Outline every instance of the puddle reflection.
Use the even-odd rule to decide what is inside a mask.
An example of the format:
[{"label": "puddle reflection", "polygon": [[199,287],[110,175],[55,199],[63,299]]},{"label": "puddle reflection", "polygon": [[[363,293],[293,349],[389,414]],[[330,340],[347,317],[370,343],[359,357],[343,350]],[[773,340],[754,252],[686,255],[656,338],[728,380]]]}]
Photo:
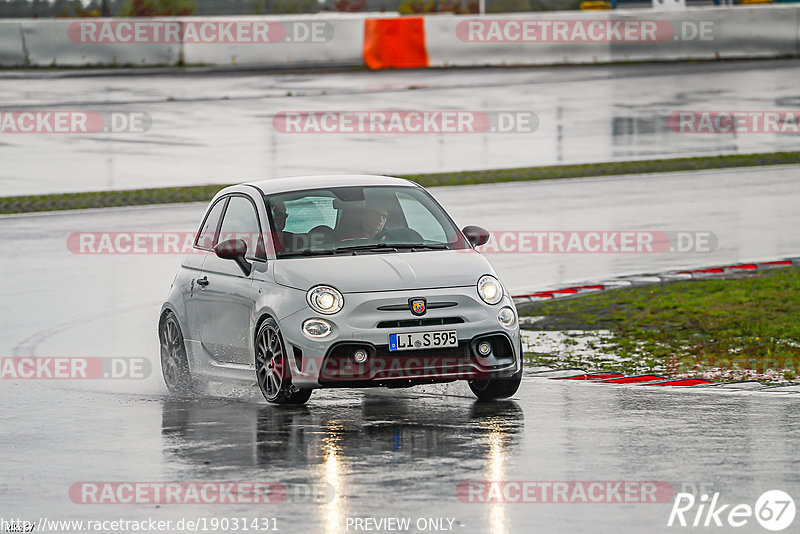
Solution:
[{"label": "puddle reflection", "polygon": [[[347,516],[391,513],[388,504],[440,501],[456,503],[456,484],[465,479],[505,480],[510,454],[517,445],[525,414],[515,402],[470,403],[443,398],[399,398],[366,396],[358,403],[279,407],[216,399],[181,400],[165,399],[162,406],[162,438],[164,454],[170,462],[181,466],[184,478],[224,480],[274,481],[287,485],[287,500],[315,492],[294,492],[295,486],[325,487],[328,494],[324,498],[304,501],[316,511],[319,530],[332,533],[342,531]],[[485,506],[485,519],[492,532],[508,533],[506,510],[500,503]]]}]

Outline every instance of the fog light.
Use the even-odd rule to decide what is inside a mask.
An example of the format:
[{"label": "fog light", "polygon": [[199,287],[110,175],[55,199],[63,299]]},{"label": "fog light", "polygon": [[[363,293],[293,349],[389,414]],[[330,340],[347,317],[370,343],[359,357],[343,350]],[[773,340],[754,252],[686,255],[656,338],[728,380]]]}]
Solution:
[{"label": "fog light", "polygon": [[305,335],[311,338],[316,339],[324,338],[330,334],[332,330],[331,324],[324,320],[320,319],[310,319],[303,322],[302,329]]},{"label": "fog light", "polygon": [[356,363],[362,364],[366,362],[368,357],[368,356],[367,352],[363,349],[358,349],[354,351],[353,355],[353,359],[354,359]]},{"label": "fog light", "polygon": [[504,307],[499,310],[498,315],[498,320],[503,327],[507,328],[512,328],[516,321],[515,312],[509,307]]},{"label": "fog light", "polygon": [[484,357],[488,356],[491,352],[492,351],[491,344],[487,341],[481,341],[477,346],[477,350],[479,354],[480,355]]}]

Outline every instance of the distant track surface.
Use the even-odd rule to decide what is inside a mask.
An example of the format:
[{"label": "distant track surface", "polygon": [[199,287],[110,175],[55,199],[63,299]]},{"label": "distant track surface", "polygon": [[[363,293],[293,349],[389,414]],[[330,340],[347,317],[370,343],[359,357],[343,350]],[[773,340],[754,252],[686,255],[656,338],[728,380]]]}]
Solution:
[{"label": "distant track surface", "polygon": [[[1,134],[0,139],[0,192],[2,196],[227,183],[285,175],[340,173],[413,174],[679,157],[797,150],[797,134],[680,134],[667,127],[668,114],[682,110],[796,110],[800,102],[796,81],[800,75],[800,60],[772,60],[498,69],[457,69],[368,72],[166,72],[140,75],[60,76],[58,72],[10,72],[0,77],[0,113],[25,110],[67,110],[146,114],[152,125],[143,133],[47,134]],[[531,133],[378,133],[280,133],[272,121],[276,112],[315,111],[460,111],[534,113],[538,123]]]}]

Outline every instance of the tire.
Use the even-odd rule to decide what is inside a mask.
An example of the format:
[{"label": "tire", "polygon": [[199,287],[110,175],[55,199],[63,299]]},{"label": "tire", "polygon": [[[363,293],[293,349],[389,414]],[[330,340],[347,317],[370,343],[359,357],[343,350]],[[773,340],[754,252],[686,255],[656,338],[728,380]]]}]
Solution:
[{"label": "tire", "polygon": [[506,378],[475,380],[469,382],[469,386],[472,391],[480,401],[487,401],[495,399],[506,398],[513,396],[517,391],[520,385],[522,377],[522,369]]},{"label": "tire", "polygon": [[202,388],[199,380],[193,377],[188,362],[188,358],[184,340],[179,324],[173,312],[167,311],[160,322],[159,327],[159,336],[162,374],[166,385],[170,393],[182,396],[195,396],[202,393]]},{"label": "tire", "polygon": [[303,404],[308,401],[312,393],[312,389],[297,390],[292,387],[291,373],[285,348],[277,323],[271,318],[267,318],[261,323],[255,338],[255,369],[257,383],[264,397],[269,403],[278,404]]}]

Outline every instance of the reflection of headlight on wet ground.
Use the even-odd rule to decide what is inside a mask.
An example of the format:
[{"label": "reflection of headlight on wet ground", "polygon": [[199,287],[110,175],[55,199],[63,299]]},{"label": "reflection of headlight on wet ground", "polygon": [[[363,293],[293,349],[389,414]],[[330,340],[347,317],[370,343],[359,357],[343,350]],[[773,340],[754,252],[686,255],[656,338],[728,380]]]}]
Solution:
[{"label": "reflection of headlight on wet ground", "polygon": [[344,500],[340,498],[343,490],[343,468],[341,460],[341,451],[339,443],[341,427],[339,423],[333,422],[328,425],[326,438],[323,443],[325,461],[322,475],[329,486],[332,494],[324,509],[324,520],[325,526],[324,531],[331,534],[336,534],[340,532],[345,510],[343,504]]},{"label": "reflection of headlight on wet ground", "polygon": [[[489,428],[490,432],[488,439],[489,450],[488,453],[488,474],[487,479],[493,481],[501,481],[505,479],[505,464],[506,460],[503,430],[495,424],[491,424]],[[504,504],[500,502],[491,504],[489,519],[490,527],[489,531],[495,534],[504,534],[507,530],[507,521]]]}]

